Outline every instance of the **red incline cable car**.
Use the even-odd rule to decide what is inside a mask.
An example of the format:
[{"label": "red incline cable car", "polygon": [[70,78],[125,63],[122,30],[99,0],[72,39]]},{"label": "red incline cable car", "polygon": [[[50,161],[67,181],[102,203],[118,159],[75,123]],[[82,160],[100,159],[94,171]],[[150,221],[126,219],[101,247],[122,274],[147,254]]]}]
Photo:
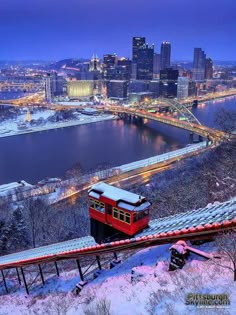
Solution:
[{"label": "red incline cable car", "polygon": [[143,229],[148,226],[149,220],[149,208],[151,204],[145,197],[115,187],[102,182],[92,185],[88,193],[89,203],[89,211],[91,226],[91,234],[98,242],[102,241],[115,235],[119,235],[119,237],[126,236],[132,236]]}]

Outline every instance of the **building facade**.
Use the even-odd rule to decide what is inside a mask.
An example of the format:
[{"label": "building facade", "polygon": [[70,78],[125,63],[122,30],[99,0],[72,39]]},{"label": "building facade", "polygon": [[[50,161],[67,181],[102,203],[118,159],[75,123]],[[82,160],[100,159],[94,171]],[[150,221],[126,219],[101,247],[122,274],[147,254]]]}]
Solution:
[{"label": "building facade", "polygon": [[205,79],[210,80],[213,78],[213,62],[211,58],[207,58],[206,60],[205,67]]},{"label": "building facade", "polygon": [[148,46],[146,43],[145,45],[139,48],[137,52],[137,79],[140,80],[152,80],[153,78],[153,68],[154,50],[154,46]]},{"label": "building facade", "polygon": [[189,79],[185,77],[179,77],[178,79],[177,96],[178,99],[183,99],[188,97],[189,81]]},{"label": "building facade", "polygon": [[69,98],[72,99],[76,99],[83,100],[88,99],[94,95],[94,81],[92,80],[75,80],[71,81],[68,81],[67,84],[67,93]]},{"label": "building facade", "polygon": [[125,99],[127,98],[128,90],[128,81],[122,80],[111,80],[107,82],[107,96],[108,98],[120,100]]},{"label": "building facade", "polygon": [[157,53],[154,53],[153,69],[153,72],[154,76],[159,77],[160,71],[160,62],[161,58],[160,60],[161,55]]},{"label": "building facade", "polygon": [[116,68],[115,67],[117,63],[118,58],[116,54],[107,54],[103,56],[103,75],[104,79],[109,79],[107,78],[107,74],[109,70],[110,69]]},{"label": "building facade", "polygon": [[162,42],[161,46],[160,61],[160,70],[164,70],[168,68],[170,68],[171,62],[171,44],[172,43],[164,41],[166,42]]},{"label": "building facade", "polygon": [[169,69],[161,70],[160,73],[160,96],[166,98],[176,98],[177,96],[177,91],[178,79],[179,73],[178,75],[178,70],[174,70],[171,68],[167,68]]},{"label": "building facade", "polygon": [[205,78],[205,71],[206,59],[206,55],[204,51],[200,48],[194,48],[194,52],[193,67],[193,77],[192,75],[193,80],[198,81],[203,81]]},{"label": "building facade", "polygon": [[146,44],[146,38],[144,37],[133,37],[132,44],[132,59],[133,63],[137,63],[138,53],[138,49]]}]

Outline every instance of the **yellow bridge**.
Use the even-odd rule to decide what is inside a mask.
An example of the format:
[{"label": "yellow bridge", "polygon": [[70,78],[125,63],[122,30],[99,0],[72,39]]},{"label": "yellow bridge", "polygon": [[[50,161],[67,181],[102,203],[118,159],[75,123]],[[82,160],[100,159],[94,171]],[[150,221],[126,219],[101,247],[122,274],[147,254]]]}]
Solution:
[{"label": "yellow bridge", "polygon": [[186,121],[180,120],[171,116],[165,116],[159,113],[150,113],[145,110],[136,109],[120,107],[115,107],[109,106],[111,107],[104,107],[103,110],[111,112],[118,115],[122,117],[122,115],[137,117],[152,120],[159,122],[179,128],[187,130],[193,133],[201,136],[207,139],[213,143],[216,144],[222,141],[227,139],[227,135],[225,132],[221,131],[201,125],[197,119],[190,119],[192,120],[186,118]]}]

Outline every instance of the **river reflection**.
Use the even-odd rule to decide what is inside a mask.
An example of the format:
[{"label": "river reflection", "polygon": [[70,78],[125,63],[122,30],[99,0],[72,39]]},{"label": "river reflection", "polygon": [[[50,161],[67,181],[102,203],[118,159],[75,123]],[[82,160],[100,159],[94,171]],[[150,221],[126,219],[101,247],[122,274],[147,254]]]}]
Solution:
[{"label": "river reflection", "polygon": [[[88,171],[95,168],[100,165],[110,167],[119,165],[146,158],[183,147],[188,144],[189,138],[188,132],[172,127],[155,122],[145,120],[144,125],[138,125],[120,120],[112,120],[73,127],[53,130],[18,136],[4,138],[0,138],[0,184],[16,181],[23,179],[31,183],[35,183],[40,180],[46,177],[62,177],[66,170],[79,163],[84,171]],[[215,116],[219,108],[223,108],[236,109],[236,99],[232,98],[218,103],[207,103],[205,106],[194,109],[194,113],[202,123],[212,127],[215,126]]]}]

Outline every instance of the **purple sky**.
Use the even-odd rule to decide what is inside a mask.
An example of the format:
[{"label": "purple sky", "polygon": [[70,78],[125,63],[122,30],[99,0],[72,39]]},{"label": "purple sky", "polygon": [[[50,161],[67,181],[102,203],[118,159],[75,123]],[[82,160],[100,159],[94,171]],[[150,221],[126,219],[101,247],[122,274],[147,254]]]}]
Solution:
[{"label": "purple sky", "polygon": [[111,53],[115,52],[120,56],[131,56],[131,36],[146,36],[148,43],[154,43],[158,53],[161,41],[168,40],[172,42],[172,59],[193,59],[193,47],[202,47],[208,56],[220,60],[236,60],[236,0],[121,0],[117,1],[109,0],[0,0],[0,59],[23,59],[50,59],[54,60],[73,57],[89,57],[96,52],[101,58],[104,53]]}]

